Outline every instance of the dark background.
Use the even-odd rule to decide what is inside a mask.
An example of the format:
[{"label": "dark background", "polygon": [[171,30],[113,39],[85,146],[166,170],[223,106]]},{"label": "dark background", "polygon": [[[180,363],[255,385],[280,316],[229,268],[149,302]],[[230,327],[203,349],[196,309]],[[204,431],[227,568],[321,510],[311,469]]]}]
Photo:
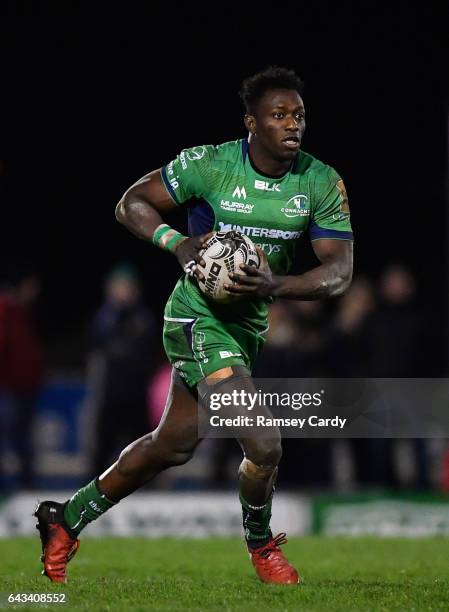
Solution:
[{"label": "dark background", "polygon": [[[2,253],[25,255],[33,259],[44,277],[42,302],[47,339],[63,362],[63,347],[77,342],[89,315],[101,299],[102,279],[114,263],[126,257],[137,264],[143,276],[147,301],[159,314],[179,272],[175,260],[133,237],[115,221],[114,207],[124,190],[141,175],[171,160],[182,148],[244,137],[243,111],[237,94],[241,79],[273,63],[293,68],[304,78],[307,127],[303,148],[340,171],[348,190],[356,239],[356,272],[376,276],[385,264],[399,259],[409,265],[419,280],[420,296],[434,314],[429,325],[445,330],[447,255],[447,216],[448,56],[446,43],[448,23],[442,3],[379,2],[268,4],[264,6],[211,4],[202,9],[190,4],[146,3],[146,9],[124,3],[119,10],[97,3],[18,2],[2,3],[0,29],[2,57],[1,222]],[[298,269],[308,268],[313,262],[308,249],[299,258]],[[444,351],[445,331],[439,349]]]}]

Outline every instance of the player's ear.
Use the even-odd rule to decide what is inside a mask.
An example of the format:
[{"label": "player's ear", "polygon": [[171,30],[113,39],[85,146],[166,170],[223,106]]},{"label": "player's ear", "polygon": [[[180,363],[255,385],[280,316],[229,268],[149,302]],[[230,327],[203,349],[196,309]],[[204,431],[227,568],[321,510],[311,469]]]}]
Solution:
[{"label": "player's ear", "polygon": [[256,120],[254,116],[249,114],[245,114],[244,121],[246,127],[251,134],[255,134],[256,130]]}]

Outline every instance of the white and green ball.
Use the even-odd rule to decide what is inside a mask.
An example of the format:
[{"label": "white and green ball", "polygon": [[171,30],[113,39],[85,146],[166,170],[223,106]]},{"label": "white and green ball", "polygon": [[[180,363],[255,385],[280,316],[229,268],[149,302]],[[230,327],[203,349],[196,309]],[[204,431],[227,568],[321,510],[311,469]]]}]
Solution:
[{"label": "white and green ball", "polygon": [[236,231],[222,231],[215,233],[205,244],[200,254],[206,263],[205,267],[198,266],[205,277],[203,281],[198,281],[199,287],[204,294],[215,301],[223,303],[232,301],[239,297],[228,293],[224,288],[224,284],[232,284],[229,274],[233,272],[244,275],[245,273],[239,268],[242,263],[258,268],[260,264],[260,259],[254,244],[248,237]]}]

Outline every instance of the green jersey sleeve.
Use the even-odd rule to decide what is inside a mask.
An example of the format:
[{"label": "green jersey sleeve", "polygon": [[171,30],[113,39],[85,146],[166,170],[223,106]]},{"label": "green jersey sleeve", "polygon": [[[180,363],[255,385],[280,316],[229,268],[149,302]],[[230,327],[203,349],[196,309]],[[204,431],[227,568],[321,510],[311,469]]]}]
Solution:
[{"label": "green jersey sleeve", "polygon": [[350,221],[350,213],[347,194],[343,181],[339,175],[332,168],[327,167],[325,172],[321,176],[317,177],[315,185],[315,203],[312,214],[311,222],[309,227],[310,237],[312,241],[324,238],[328,238],[344,240],[353,240],[353,234]]},{"label": "green jersey sleeve", "polygon": [[161,175],[165,186],[168,192],[176,204],[181,205],[193,197],[200,198],[206,195],[209,189],[211,170],[211,165],[214,159],[216,148],[212,145],[205,145],[182,150],[180,154],[172,161],[161,169]]}]

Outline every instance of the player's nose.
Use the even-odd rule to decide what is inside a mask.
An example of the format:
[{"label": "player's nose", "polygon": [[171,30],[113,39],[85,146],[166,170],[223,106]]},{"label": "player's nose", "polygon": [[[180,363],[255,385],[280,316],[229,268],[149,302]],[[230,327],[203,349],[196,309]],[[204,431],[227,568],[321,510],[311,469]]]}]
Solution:
[{"label": "player's nose", "polygon": [[286,121],[284,126],[286,130],[291,131],[298,131],[298,121],[292,116],[288,117],[287,115],[286,120]]}]

